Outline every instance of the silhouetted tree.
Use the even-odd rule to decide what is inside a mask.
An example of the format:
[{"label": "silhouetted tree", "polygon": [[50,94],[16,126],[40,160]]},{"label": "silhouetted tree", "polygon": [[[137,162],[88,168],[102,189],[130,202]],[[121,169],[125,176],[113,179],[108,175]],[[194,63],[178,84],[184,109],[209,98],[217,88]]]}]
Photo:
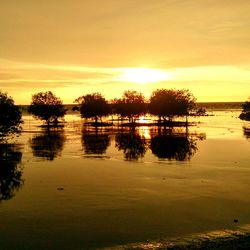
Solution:
[{"label": "silhouetted tree", "polygon": [[196,142],[193,138],[190,138],[186,135],[163,134],[158,134],[151,139],[150,147],[152,151],[152,153],[161,159],[175,160],[180,161],[188,160],[193,156],[197,149]]},{"label": "silhouetted tree", "polygon": [[84,148],[85,154],[104,154],[110,144],[110,137],[107,133],[97,132],[99,131],[92,132],[85,130],[83,130],[82,135],[82,144]]},{"label": "silhouetted tree", "polygon": [[122,98],[113,100],[114,112],[119,115],[123,118],[127,117],[132,123],[135,123],[135,120],[139,118],[141,115],[146,113],[146,109],[145,98],[142,93],[135,91],[125,91],[123,94]]},{"label": "silhouetted tree", "polygon": [[162,117],[165,123],[167,117],[169,121],[172,121],[173,117],[178,116],[186,116],[190,113],[188,112],[193,109],[195,105],[195,99],[191,93],[187,90],[159,89],[152,93],[151,98],[150,96],[149,111],[150,113],[159,117],[159,121],[160,121]]},{"label": "silhouetted tree", "polygon": [[32,96],[32,101],[30,106],[28,110],[35,118],[39,119],[44,120],[48,127],[52,124],[55,125],[59,124],[58,123],[58,119],[62,117],[66,114],[66,110],[64,107],[60,98],[56,97],[51,91],[46,91],[48,92],[40,92]]},{"label": "silhouetted tree", "polygon": [[197,109],[195,115],[200,116],[206,116],[207,115],[206,110],[207,109],[201,107]]},{"label": "silhouetted tree", "polygon": [[127,160],[138,160],[139,158],[143,158],[145,154],[147,149],[146,145],[147,145],[145,138],[142,137],[134,131],[130,131],[132,132],[121,132],[117,134],[115,139],[116,143],[116,145],[115,145],[118,149],[119,150],[123,150],[124,154],[124,158]]},{"label": "silhouetted tree", "polygon": [[103,116],[107,116],[110,112],[110,108],[108,103],[104,97],[99,93],[91,93],[93,94],[88,94],[80,97],[75,100],[76,103],[77,101],[80,105],[80,110],[82,118],[93,118],[95,119],[95,123],[97,123],[99,118],[101,120]]},{"label": "silhouetted tree", "polygon": [[243,108],[242,112],[239,117],[240,119],[250,121],[250,101],[245,101],[247,102],[243,103],[242,108]]},{"label": "silhouetted tree", "polygon": [[16,146],[17,145],[5,144],[0,144],[0,201],[2,200],[6,200],[11,199],[20,188],[23,185],[24,181],[22,178],[22,169],[21,165],[22,153],[20,147]]},{"label": "silhouetted tree", "polygon": [[50,131],[46,131],[42,134],[34,136],[29,142],[32,150],[33,155],[36,157],[51,161],[58,157],[63,149],[65,141],[65,137],[62,131],[52,131],[48,130]]},{"label": "silhouetted tree", "polygon": [[20,132],[21,128],[22,119],[21,118],[21,112],[19,108],[18,107],[14,105],[14,100],[5,93],[4,93],[0,91],[0,141],[10,135]]}]

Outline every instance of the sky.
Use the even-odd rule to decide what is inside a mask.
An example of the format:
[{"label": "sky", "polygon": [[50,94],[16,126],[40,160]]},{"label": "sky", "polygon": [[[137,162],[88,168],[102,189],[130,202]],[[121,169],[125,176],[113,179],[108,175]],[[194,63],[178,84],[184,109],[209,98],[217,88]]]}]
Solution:
[{"label": "sky", "polygon": [[200,102],[213,101],[246,101],[250,94],[250,0],[244,0],[104,0],[45,0],[41,1],[31,0],[9,0],[0,2],[0,90],[6,92],[14,98],[16,104],[30,104],[32,95],[41,91],[51,90],[66,103],[72,103],[79,96],[94,92],[100,92],[108,99],[121,96],[124,90],[134,90],[141,91],[148,98],[152,91],[159,88],[189,89]]}]

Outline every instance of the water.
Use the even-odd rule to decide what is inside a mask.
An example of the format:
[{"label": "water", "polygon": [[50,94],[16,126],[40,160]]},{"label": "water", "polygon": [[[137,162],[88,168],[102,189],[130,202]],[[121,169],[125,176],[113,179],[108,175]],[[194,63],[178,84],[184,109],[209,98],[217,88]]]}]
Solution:
[{"label": "water", "polygon": [[24,116],[23,134],[8,144],[0,146],[0,166],[1,170],[0,189],[0,249],[92,249],[96,248],[129,249],[154,249],[177,245],[184,241],[188,242],[207,238],[212,239],[225,234],[233,235],[237,232],[245,235],[249,232],[250,216],[249,180],[250,176],[250,146],[249,133],[242,128],[250,125],[238,119],[239,109],[219,109],[209,110],[213,116],[190,118],[194,125],[187,128],[161,129],[145,126],[134,129],[113,127],[99,128],[83,127],[80,117],[75,114],[67,114],[65,128],[48,133],[40,128],[41,123],[28,115]]}]

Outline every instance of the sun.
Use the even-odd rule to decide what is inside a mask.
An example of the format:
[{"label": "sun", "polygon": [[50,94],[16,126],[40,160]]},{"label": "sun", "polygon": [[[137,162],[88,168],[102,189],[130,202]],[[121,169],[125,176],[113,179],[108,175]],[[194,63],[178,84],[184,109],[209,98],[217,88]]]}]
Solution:
[{"label": "sun", "polygon": [[167,72],[155,69],[145,68],[125,68],[127,69],[123,69],[123,73],[120,75],[118,79],[122,81],[130,82],[134,83],[143,84],[168,80],[170,79],[170,74]]}]

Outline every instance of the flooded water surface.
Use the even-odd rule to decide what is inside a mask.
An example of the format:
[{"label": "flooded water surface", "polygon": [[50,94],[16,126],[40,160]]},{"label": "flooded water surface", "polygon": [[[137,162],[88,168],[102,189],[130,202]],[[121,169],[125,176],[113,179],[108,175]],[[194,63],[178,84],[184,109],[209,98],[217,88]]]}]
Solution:
[{"label": "flooded water surface", "polygon": [[[230,230],[235,231],[247,228],[250,223],[250,199],[249,195],[250,185],[250,140],[249,132],[246,128],[249,124],[238,119],[240,110],[213,110],[213,116],[190,118],[193,124],[187,127],[167,128],[144,126],[134,128],[110,127],[95,128],[83,125],[78,114],[67,114],[65,128],[50,131],[42,130],[40,122],[27,115],[24,116],[23,133],[17,138],[0,146],[0,249],[90,249],[115,248],[125,249],[132,248],[141,242],[156,242],[162,239],[166,242],[176,238],[192,237],[198,234],[206,235],[210,232],[224,232]],[[154,244],[151,249],[157,249],[158,245]],[[145,245],[145,249],[150,247]]]}]

